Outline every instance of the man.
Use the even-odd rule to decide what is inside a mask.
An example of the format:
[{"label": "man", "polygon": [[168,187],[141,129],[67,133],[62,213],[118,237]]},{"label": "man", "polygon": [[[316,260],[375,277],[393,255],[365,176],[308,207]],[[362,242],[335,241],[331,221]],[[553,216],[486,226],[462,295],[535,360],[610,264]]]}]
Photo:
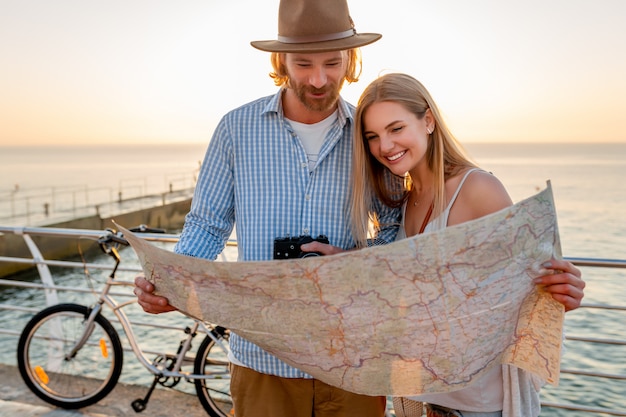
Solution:
[{"label": "man", "polygon": [[[278,40],[251,42],[255,48],[270,52],[274,71],[271,75],[280,90],[273,96],[261,98],[228,113],[220,122],[215,131],[202,166],[191,208],[175,252],[214,260],[222,250],[237,221],[239,261],[272,260],[275,238],[325,235],[333,246],[348,250],[355,246],[350,227],[350,179],[354,107],[339,97],[343,82],[356,82],[360,73],[360,60],[357,48],[377,41],[382,35],[373,33],[360,34],[356,32],[345,0],[281,0],[279,9]],[[245,339],[233,334],[230,339],[232,356],[231,392],[237,417],[264,416],[281,417],[341,416],[380,417],[385,414],[385,398],[359,395],[330,386],[286,364]],[[153,286],[142,277],[137,277],[135,292],[143,309],[151,314],[175,310],[164,298],[152,295]],[[399,211],[381,208],[379,240],[390,242],[396,237]]]}]

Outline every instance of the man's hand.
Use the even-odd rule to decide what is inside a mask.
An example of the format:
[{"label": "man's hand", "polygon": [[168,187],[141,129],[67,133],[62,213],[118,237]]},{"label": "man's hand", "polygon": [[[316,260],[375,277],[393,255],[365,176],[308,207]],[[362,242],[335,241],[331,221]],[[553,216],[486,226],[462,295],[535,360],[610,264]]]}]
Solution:
[{"label": "man's hand", "polygon": [[547,275],[534,279],[534,284],[544,286],[544,290],[551,294],[554,299],[564,305],[566,313],[579,307],[584,296],[585,283],[581,277],[581,271],[568,261],[551,259],[552,260],[543,264],[543,267],[549,270]]},{"label": "man's hand", "polygon": [[155,295],[153,293],[155,289],[154,285],[147,280],[142,274],[135,277],[135,286],[134,293],[138,298],[138,304],[142,307],[145,312],[153,314],[158,314],[166,312],[174,311],[177,309],[170,305],[168,300],[164,297]]},{"label": "man's hand", "polygon": [[333,255],[339,253],[344,252],[344,250],[340,248],[333,246],[329,244],[322,243],[318,241],[314,241],[309,243],[303,244],[300,247],[301,251],[306,252],[318,252],[324,255]]}]

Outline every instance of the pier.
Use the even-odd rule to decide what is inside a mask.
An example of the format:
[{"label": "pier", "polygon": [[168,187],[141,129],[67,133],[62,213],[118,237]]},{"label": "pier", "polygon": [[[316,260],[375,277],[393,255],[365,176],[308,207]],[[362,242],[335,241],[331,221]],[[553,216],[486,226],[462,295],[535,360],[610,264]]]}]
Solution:
[{"label": "pier", "polygon": [[[146,391],[145,386],[118,383],[109,396],[97,403],[79,410],[66,410],[52,406],[41,400],[28,390],[20,376],[16,366],[0,364],[0,378],[3,382],[0,388],[0,417],[26,416],[31,417],[119,417],[137,415],[131,406],[131,402],[138,398],[144,398]],[[206,417],[206,413],[200,405],[196,396],[176,390],[158,387],[158,392],[153,395],[148,408],[144,414],[155,417],[175,417],[179,416],[192,417]]]},{"label": "pier", "polygon": [[[114,228],[113,220],[124,227],[132,227],[144,224],[154,228],[160,228],[170,231],[175,231],[182,228],[185,216],[189,211],[195,185],[195,176],[189,175],[169,179],[165,186],[155,186],[144,180],[137,180],[133,182],[120,182],[119,187],[53,187],[22,190],[0,191],[0,225],[8,226],[103,230],[107,228]],[[59,239],[51,237],[41,236],[33,238],[44,259],[66,259],[78,255],[78,239]],[[21,236],[0,233],[0,251],[4,256],[17,257],[32,257],[31,253]],[[0,263],[0,277],[6,277],[34,267],[30,265],[11,263]]]}]

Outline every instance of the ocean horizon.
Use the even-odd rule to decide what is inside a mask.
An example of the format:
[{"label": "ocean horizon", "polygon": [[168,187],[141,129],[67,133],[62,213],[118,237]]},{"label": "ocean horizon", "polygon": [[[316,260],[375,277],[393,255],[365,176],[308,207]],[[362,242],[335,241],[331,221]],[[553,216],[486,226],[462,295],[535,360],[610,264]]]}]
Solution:
[{"label": "ocean horizon", "polygon": [[[553,188],[561,232],[564,252],[574,256],[585,254],[626,257],[621,248],[626,247],[626,225],[623,219],[623,209],[626,205],[626,185],[623,180],[626,169],[626,143],[465,143],[465,147],[469,155],[484,169],[491,172],[501,180],[514,201],[519,201],[532,195],[544,188],[549,179]],[[58,197],[64,189],[68,196],[70,191],[100,188],[112,196],[122,191],[161,192],[172,186],[192,187],[208,144],[158,144],[150,145],[115,145],[45,146],[41,147],[25,146],[0,147],[0,198],[4,198],[5,205],[0,204],[0,218],[7,211],[6,200],[37,191],[53,190]],[[605,236],[590,248],[590,234]]]}]

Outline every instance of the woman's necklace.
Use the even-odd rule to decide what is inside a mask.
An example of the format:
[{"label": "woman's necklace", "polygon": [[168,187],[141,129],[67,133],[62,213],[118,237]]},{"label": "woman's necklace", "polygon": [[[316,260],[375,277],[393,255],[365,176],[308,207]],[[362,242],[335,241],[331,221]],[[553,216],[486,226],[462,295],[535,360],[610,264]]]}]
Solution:
[{"label": "woman's necklace", "polygon": [[[412,193],[414,197],[413,206],[416,207],[420,204],[421,199],[418,197],[418,193],[417,190],[413,189],[413,193]],[[425,195],[425,193],[421,193],[424,195]]]},{"label": "woman's necklace", "polygon": [[[423,233],[429,221],[432,214],[433,208],[433,203],[431,202],[426,213],[418,232],[416,233],[420,234]],[[421,199],[418,195],[416,189],[411,197],[413,199],[413,206],[417,208],[422,200],[429,201],[425,199],[429,198],[430,192],[422,192]],[[420,209],[416,209],[416,211]]]}]

